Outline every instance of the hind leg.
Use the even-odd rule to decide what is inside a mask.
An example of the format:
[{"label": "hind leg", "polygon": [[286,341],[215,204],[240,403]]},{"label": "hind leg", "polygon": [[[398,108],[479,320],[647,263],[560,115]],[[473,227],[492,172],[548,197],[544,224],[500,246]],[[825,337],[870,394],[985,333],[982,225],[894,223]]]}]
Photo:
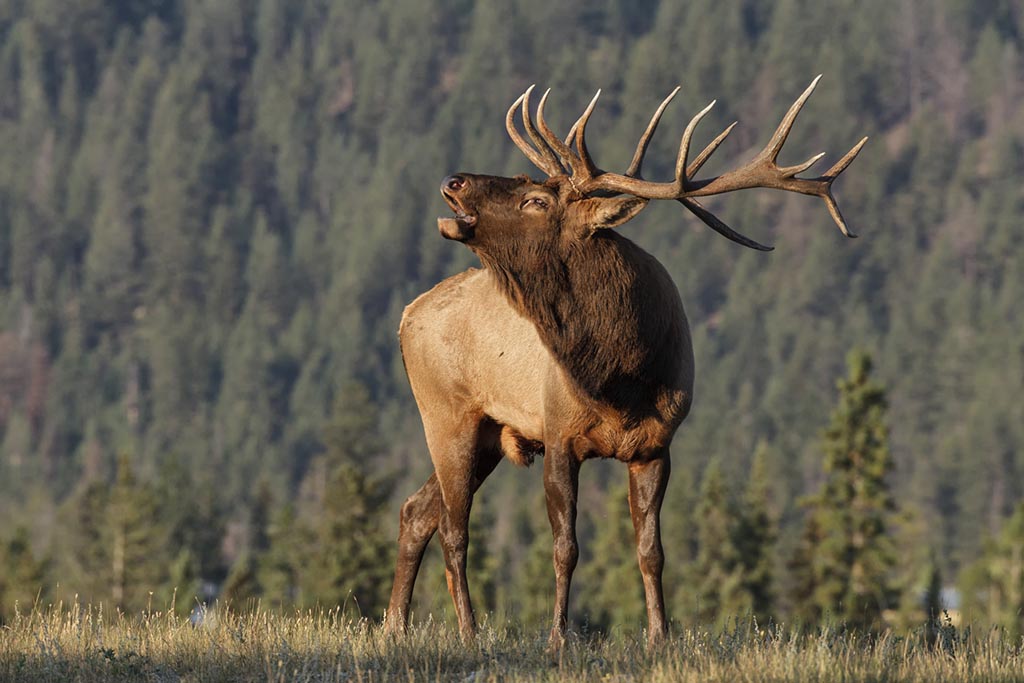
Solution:
[{"label": "hind leg", "polygon": [[400,514],[397,559],[392,592],[385,620],[386,630],[391,633],[400,633],[406,630],[408,619],[408,611],[416,578],[427,544],[437,529],[441,502],[441,496],[436,474],[432,474],[425,484],[415,493],[408,498],[402,506]]},{"label": "hind leg", "polygon": [[571,582],[578,558],[579,548],[576,533],[579,463],[566,445],[559,444],[558,448],[549,448],[544,458],[544,483],[547,512],[553,535],[553,562],[556,580],[555,602],[553,620],[549,641],[549,649],[556,652],[564,643],[567,626],[568,605]]},{"label": "hind leg", "polygon": [[[435,472],[420,489],[406,500],[401,509],[400,518],[397,561],[392,592],[385,620],[385,628],[390,633],[403,633],[407,628],[409,608],[418,571],[428,543],[438,528],[443,502],[439,483]],[[475,492],[500,461],[502,453],[487,449],[479,453],[470,488]]]},{"label": "hind leg", "polygon": [[667,449],[660,457],[651,461],[629,463],[629,503],[635,534],[637,557],[643,580],[648,620],[648,644],[654,645],[663,641],[667,634],[667,628],[662,587],[662,574],[664,563],[664,554],[661,540],[660,511],[670,472],[670,461]]}]

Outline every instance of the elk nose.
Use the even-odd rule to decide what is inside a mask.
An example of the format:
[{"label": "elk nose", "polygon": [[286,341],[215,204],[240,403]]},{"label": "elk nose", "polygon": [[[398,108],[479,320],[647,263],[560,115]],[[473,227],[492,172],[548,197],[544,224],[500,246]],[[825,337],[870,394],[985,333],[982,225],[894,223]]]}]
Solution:
[{"label": "elk nose", "polygon": [[446,190],[453,193],[461,191],[467,185],[467,179],[459,175],[452,175],[445,178],[442,184],[442,191]]}]

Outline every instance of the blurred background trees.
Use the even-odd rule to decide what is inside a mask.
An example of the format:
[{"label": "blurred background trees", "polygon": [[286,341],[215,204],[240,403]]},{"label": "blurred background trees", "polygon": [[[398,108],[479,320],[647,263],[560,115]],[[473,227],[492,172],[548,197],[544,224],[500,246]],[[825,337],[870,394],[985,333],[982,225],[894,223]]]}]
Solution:
[{"label": "blurred background trees", "polygon": [[802,546],[793,565],[803,591],[800,600],[802,616],[811,624],[827,619],[859,629],[879,629],[882,625],[883,613],[896,607],[896,596],[891,586],[893,570],[897,559],[890,528],[895,503],[890,492],[888,479],[892,466],[888,445],[888,429],[885,423],[886,399],[884,389],[871,379],[872,361],[867,353],[855,349],[848,356],[848,377],[838,380],[839,399],[823,437],[824,480],[819,491],[803,502],[808,511]]},{"label": "blurred background trees", "polygon": [[[841,240],[818,202],[763,192],[723,197],[715,208],[729,223],[778,248],[770,256],[739,249],[668,206],[653,206],[625,230],[666,265],[679,286],[692,324],[699,371],[695,407],[678,437],[665,513],[670,598],[676,618],[722,624],[733,611],[790,620],[857,603],[866,584],[851,576],[825,590],[822,575],[797,571],[809,546],[823,560],[835,549],[835,572],[864,572],[921,604],[934,575],[960,578],[970,616],[1019,629],[992,606],[1013,603],[1013,517],[1024,495],[1024,427],[1019,398],[1024,380],[1024,248],[1018,235],[1024,210],[1024,9],[1007,0],[673,3],[662,0],[496,4],[471,0],[291,1],[45,0],[0,3],[0,453],[0,619],[31,597],[105,600],[128,609],[191,605],[224,591],[238,605],[256,597],[283,606],[352,602],[370,617],[385,600],[398,505],[431,473],[416,410],[406,385],[395,334],[403,305],[442,278],[475,262],[468,250],[438,238],[432,217],[446,210],[435,190],[442,176],[457,170],[509,174],[532,171],[502,130],[505,107],[531,82],[554,87],[549,116],[564,129],[598,86],[605,92],[591,128],[595,156],[608,168],[622,169],[653,106],[677,83],[684,87],[651,151],[649,176],[666,178],[684,121],[712,98],[719,100],[698,136],[742,121],[707,172],[722,170],[762,144],[793,97],[818,73],[826,74],[789,143],[794,160],[823,149],[839,154],[865,133],[873,138],[837,191],[860,241]],[[535,498],[539,473],[505,468],[484,486],[474,510],[474,537],[485,541],[480,601],[502,614],[546,612],[545,526]],[[636,617],[634,554],[621,516],[624,480],[613,464],[594,464],[584,471],[579,599],[596,628]],[[845,426],[821,443],[846,353],[853,346],[871,349],[876,380],[885,386],[886,463],[865,490],[831,500],[845,467],[836,460]],[[928,520],[907,532],[917,552],[853,563],[846,530],[875,522],[839,505],[890,505]],[[417,592],[420,614],[431,611],[438,585],[425,580]]]}]

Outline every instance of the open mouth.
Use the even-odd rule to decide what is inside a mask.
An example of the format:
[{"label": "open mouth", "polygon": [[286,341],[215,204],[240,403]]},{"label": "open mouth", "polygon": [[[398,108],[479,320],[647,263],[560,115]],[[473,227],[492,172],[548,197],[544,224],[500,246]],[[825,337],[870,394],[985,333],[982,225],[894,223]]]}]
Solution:
[{"label": "open mouth", "polygon": [[467,212],[456,197],[446,191],[442,190],[442,194],[446,202],[455,214],[455,220],[466,227],[474,227],[477,221],[477,217]]},{"label": "open mouth", "polygon": [[456,215],[452,217],[438,217],[438,227],[443,237],[458,241],[465,241],[473,237],[474,229],[478,217],[466,211],[457,198],[443,189],[442,194],[446,202]]}]

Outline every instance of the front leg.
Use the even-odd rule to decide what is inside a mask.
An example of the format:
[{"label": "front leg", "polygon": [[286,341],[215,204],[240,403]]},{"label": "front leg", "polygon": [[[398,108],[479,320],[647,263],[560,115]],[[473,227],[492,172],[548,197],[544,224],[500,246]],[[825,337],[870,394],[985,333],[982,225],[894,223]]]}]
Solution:
[{"label": "front leg", "polygon": [[[467,642],[475,638],[476,624],[471,602],[466,572],[469,518],[475,486],[474,481],[481,454],[477,446],[479,425],[470,415],[450,422],[439,419],[428,419],[426,413],[423,417],[426,437],[440,492],[440,505],[437,527],[444,559],[447,583],[454,605],[462,638]],[[458,415],[447,415],[448,420]]]},{"label": "front leg", "polygon": [[558,649],[564,642],[567,625],[568,602],[572,575],[577,563],[579,553],[576,528],[579,464],[569,448],[563,447],[548,448],[544,458],[544,484],[548,516],[553,536],[553,561],[556,579],[555,601],[553,622],[549,643],[551,649]]},{"label": "front leg", "polygon": [[659,458],[646,462],[633,462],[629,464],[629,501],[631,516],[635,532],[638,562],[642,574],[647,609],[649,646],[661,642],[667,636],[667,629],[662,584],[664,560],[660,529],[660,512],[670,473],[670,461],[667,448]]}]

